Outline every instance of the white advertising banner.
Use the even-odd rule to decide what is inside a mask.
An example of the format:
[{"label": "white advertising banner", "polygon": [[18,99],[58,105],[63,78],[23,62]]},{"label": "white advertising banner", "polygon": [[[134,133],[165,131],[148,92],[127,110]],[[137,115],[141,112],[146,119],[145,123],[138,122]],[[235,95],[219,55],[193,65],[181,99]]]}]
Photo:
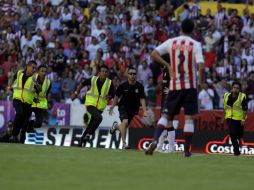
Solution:
[{"label": "white advertising banner", "polygon": [[[82,128],[78,128],[70,127],[69,128],[63,127],[43,127],[39,129],[38,130],[37,128],[35,133],[27,133],[26,138],[25,144],[43,145],[66,146],[77,146],[83,131],[83,129]],[[117,130],[112,136],[109,132],[109,128],[107,127],[101,127],[96,130],[96,131],[94,135],[90,136],[90,140],[86,143],[86,147],[99,148],[108,148],[117,149],[122,148],[122,144],[120,136],[120,134]],[[127,134],[126,141],[129,142],[129,133],[127,130]]]},{"label": "white advertising banner", "polygon": [[[84,105],[71,105],[70,118],[70,125],[73,126],[83,126],[84,124],[83,118],[84,114],[86,111],[86,109]],[[114,121],[120,122],[119,116],[118,107],[116,106],[113,111],[114,112],[112,116],[109,115],[108,110],[110,106],[107,106],[102,115],[103,117],[103,119],[100,125],[100,126],[107,127],[111,127]]]}]

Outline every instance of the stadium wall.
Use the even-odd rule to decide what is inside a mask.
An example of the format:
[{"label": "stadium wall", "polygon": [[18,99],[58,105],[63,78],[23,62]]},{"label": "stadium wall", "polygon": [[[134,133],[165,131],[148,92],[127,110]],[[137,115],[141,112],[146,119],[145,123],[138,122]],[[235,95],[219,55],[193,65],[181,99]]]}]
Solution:
[{"label": "stadium wall", "polygon": [[[77,146],[83,130],[83,115],[85,111],[85,107],[81,105],[55,104],[51,111],[56,120],[56,125],[52,126],[45,126],[39,129],[36,129],[36,133],[28,133],[25,144],[65,146]],[[199,152],[211,154],[232,154],[232,146],[229,138],[227,134],[227,126],[220,123],[223,116],[223,112],[219,110],[215,111],[201,111],[195,118],[195,130],[192,148],[193,152]],[[114,135],[110,135],[109,130],[114,120],[119,122],[119,115],[116,106],[113,116],[109,116],[107,110],[103,113],[103,120],[99,128],[91,138],[91,141],[86,144],[86,147],[101,148],[110,148],[117,149],[122,148],[122,144],[120,140],[120,135],[118,131]],[[147,148],[153,137],[154,128],[143,124],[142,112],[140,111],[139,115],[134,118],[127,134],[127,139],[132,149],[142,150]],[[242,151],[243,154],[254,155],[254,113],[248,113],[248,117],[245,128],[245,132]],[[15,113],[12,107],[12,103],[7,101],[0,101],[0,131],[3,133],[6,127],[7,122],[13,119]],[[176,151],[183,151],[183,141],[182,130],[184,123],[184,115],[182,113],[176,117],[175,123],[175,127],[178,127],[176,131]],[[160,113],[160,108],[154,108],[155,120],[159,119]],[[168,149],[166,140],[164,143],[164,149]]]}]

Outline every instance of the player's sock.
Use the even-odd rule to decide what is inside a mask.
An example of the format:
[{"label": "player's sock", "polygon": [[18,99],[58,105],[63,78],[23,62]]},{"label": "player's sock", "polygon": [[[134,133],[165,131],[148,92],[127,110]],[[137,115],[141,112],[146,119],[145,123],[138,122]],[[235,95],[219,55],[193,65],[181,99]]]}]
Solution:
[{"label": "player's sock", "polygon": [[184,132],[184,137],[185,141],[184,146],[184,150],[185,154],[189,154],[190,150],[190,146],[192,141],[192,137],[194,132],[194,125],[193,120],[187,120],[185,121]]},{"label": "player's sock", "polygon": [[155,129],[154,137],[154,141],[158,142],[161,135],[165,128],[168,124],[168,122],[166,118],[165,117],[161,117],[158,122]]},{"label": "player's sock", "polygon": [[167,130],[164,130],[159,138],[156,150],[158,151],[162,151],[163,145],[165,140],[167,136]]},{"label": "player's sock", "polygon": [[175,131],[174,127],[171,127],[167,129],[168,135],[167,134],[167,139],[169,144],[167,145],[169,145],[168,150],[169,152],[173,152],[175,149],[174,145],[175,147]]}]

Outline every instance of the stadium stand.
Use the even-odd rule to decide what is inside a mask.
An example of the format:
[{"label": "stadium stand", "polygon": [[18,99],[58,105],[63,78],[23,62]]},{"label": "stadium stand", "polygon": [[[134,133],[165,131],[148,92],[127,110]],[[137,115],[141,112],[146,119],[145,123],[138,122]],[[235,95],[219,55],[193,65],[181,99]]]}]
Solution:
[{"label": "stadium stand", "polygon": [[[98,0],[94,1],[86,0],[0,0],[0,99],[6,99],[5,88],[17,69],[25,66],[29,60],[35,60],[38,66],[46,63],[49,67],[48,78],[52,80],[51,101],[56,102],[65,102],[71,95],[77,84],[82,80],[89,78],[93,75],[97,74],[99,66],[105,64],[110,68],[110,77],[113,81],[116,88],[126,77],[126,69],[130,64],[138,69],[138,79],[145,85],[150,106],[160,106],[160,102],[161,70],[150,58],[150,53],[154,47],[171,37],[179,35],[179,23],[186,18],[192,18],[197,25],[192,37],[202,43],[206,62],[206,86],[201,88],[200,101],[212,103],[213,109],[222,109],[222,95],[229,90],[232,81],[237,80],[241,81],[244,90],[251,101],[254,94],[254,16],[253,1],[237,0],[220,1],[224,3],[191,1],[176,9],[186,1],[180,0]],[[81,103],[87,89],[83,89],[80,97]],[[241,6],[229,5],[227,3],[242,3]],[[213,3],[213,6],[207,6],[208,3]],[[205,95],[210,92],[212,96]]]}]

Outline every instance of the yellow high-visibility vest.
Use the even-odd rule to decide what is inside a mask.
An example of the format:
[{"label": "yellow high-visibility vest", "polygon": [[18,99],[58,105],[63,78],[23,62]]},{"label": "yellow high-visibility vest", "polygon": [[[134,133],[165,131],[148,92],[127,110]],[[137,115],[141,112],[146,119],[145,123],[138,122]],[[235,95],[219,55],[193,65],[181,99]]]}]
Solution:
[{"label": "yellow high-visibility vest", "polygon": [[45,78],[42,85],[42,89],[39,94],[36,94],[35,97],[38,98],[39,102],[40,103],[37,103],[33,102],[32,107],[44,109],[48,109],[48,103],[47,99],[46,95],[47,97],[47,92],[51,83],[51,81],[50,80]]},{"label": "yellow high-visibility vest", "polygon": [[24,103],[32,104],[33,102],[35,89],[34,91],[34,80],[36,80],[35,75],[30,76],[26,81],[23,88],[22,81],[22,80],[24,73],[24,71],[23,70],[19,70],[17,74],[17,78],[14,83],[12,87],[13,87],[13,91],[14,91],[13,95],[13,99],[16,99],[22,101]]},{"label": "yellow high-visibility vest", "polygon": [[107,78],[104,83],[101,90],[101,95],[99,95],[99,92],[97,86],[97,80],[100,78],[97,76],[93,76],[91,80],[91,87],[87,93],[86,95],[85,106],[93,106],[97,108],[98,110],[103,111],[107,105],[108,101],[106,98],[106,97],[108,94],[110,87],[112,81],[111,80]]},{"label": "yellow high-visibility vest", "polygon": [[232,107],[228,105],[227,104],[228,98],[231,93],[225,93],[224,98],[224,103],[225,115],[225,119],[229,118],[235,120],[240,120],[245,119],[244,116],[244,110],[242,108],[242,102],[245,97],[246,99],[246,95],[245,94],[240,92],[237,99],[234,103]]}]

